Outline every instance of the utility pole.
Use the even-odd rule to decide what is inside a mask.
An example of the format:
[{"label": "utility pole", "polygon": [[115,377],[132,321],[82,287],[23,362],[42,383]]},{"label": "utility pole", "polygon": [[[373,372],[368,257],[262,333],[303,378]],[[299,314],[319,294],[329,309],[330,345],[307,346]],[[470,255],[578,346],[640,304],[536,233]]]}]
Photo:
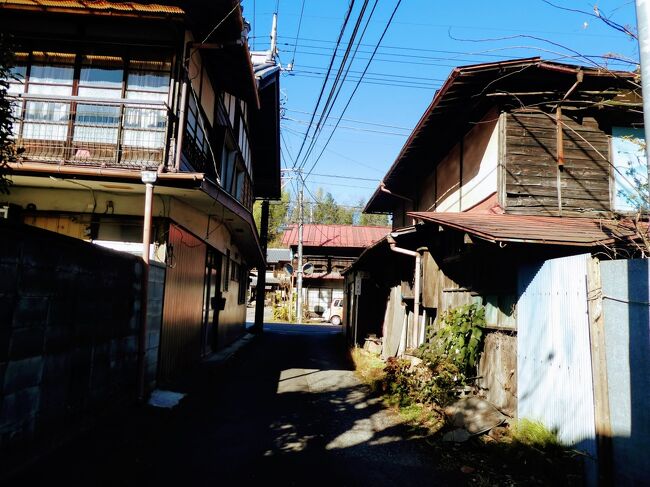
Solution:
[{"label": "utility pole", "polygon": [[271,35],[270,38],[270,48],[267,54],[266,62],[273,62],[277,53],[277,12],[273,14]]},{"label": "utility pole", "polygon": [[[636,0],[636,7],[637,25],[639,48],[641,68],[641,78],[643,98],[644,126],[646,134],[646,142],[650,131],[650,0]],[[647,163],[650,164],[650,145],[646,143],[646,151]]]},{"label": "utility pole", "polygon": [[298,196],[299,214],[298,239],[298,262],[296,271],[297,277],[297,306],[296,319],[297,323],[302,323],[303,316],[302,309],[303,267],[303,225],[304,221],[303,204],[303,188],[304,182],[301,169],[297,169],[299,190]]},{"label": "utility pole", "polygon": [[[256,291],[256,303],[254,324],[252,331],[259,334],[263,331],[264,311],[266,279],[266,267],[261,265],[258,269],[258,273]],[[269,212],[269,199],[262,200],[261,210],[260,233],[260,243],[264,257],[265,263],[267,258],[268,234]]]}]

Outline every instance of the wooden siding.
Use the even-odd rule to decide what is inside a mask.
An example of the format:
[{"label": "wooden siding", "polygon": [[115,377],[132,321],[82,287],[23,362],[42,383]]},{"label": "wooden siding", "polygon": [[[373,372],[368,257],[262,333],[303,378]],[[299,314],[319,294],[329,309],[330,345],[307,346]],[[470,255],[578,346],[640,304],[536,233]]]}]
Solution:
[{"label": "wooden siding", "polygon": [[206,245],[188,232],[175,225],[170,225],[168,243],[173,247],[173,257],[171,257],[171,265],[167,270],[163,310],[163,320],[161,336],[159,378],[162,383],[169,383],[201,358],[201,344],[204,277],[206,261]]},{"label": "wooden siding", "polygon": [[503,412],[511,416],[516,415],[517,403],[517,337],[500,332],[492,332],[485,335],[484,348],[479,361],[479,374],[478,384],[486,398]]},{"label": "wooden siding", "polygon": [[477,124],[442,158],[435,162],[435,168],[424,168],[418,183],[418,195],[416,207],[421,211],[434,211],[449,212],[466,211],[485,200],[497,191],[498,141],[498,113],[493,109]]},{"label": "wooden siding", "polygon": [[88,223],[81,223],[78,217],[74,217],[65,215],[53,215],[49,216],[37,215],[32,215],[24,217],[24,223],[33,226],[68,236],[84,240],[88,238],[86,230],[90,223],[90,218],[88,215]]},{"label": "wooden siding", "polygon": [[[557,178],[558,168],[556,158],[557,142],[555,121],[546,115],[538,113],[507,114],[506,124],[505,185],[505,206],[508,213],[548,215],[558,215]],[[580,124],[564,115],[565,128],[563,132],[565,161],[564,168],[561,174],[562,216],[598,216],[607,214],[610,209],[610,165],[605,158],[609,158],[609,139],[593,119],[585,118]]]}]

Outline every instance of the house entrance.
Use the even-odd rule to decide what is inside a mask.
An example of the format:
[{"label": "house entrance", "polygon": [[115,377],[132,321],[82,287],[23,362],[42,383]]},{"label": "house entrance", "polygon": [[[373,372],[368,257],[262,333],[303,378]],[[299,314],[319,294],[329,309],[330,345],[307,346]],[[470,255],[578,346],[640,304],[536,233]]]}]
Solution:
[{"label": "house entrance", "polygon": [[221,301],[221,275],[222,257],[220,253],[212,248],[208,248],[207,253],[204,286],[203,323],[202,344],[202,353],[204,356],[209,354],[217,349],[217,333],[218,319]]}]

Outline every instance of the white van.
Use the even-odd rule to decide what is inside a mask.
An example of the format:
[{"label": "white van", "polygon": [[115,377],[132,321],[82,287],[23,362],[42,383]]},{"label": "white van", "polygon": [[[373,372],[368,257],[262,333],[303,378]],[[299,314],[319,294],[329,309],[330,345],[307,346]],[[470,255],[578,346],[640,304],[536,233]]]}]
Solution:
[{"label": "white van", "polygon": [[332,302],[329,308],[325,310],[323,314],[323,318],[327,321],[334,325],[340,325],[343,308],[343,298],[335,298]]}]

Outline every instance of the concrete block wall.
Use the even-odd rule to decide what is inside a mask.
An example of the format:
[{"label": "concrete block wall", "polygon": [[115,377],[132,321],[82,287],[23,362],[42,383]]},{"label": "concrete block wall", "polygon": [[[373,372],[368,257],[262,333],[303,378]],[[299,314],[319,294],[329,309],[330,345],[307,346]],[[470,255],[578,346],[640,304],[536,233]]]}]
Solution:
[{"label": "concrete block wall", "polygon": [[148,387],[151,391],[155,386],[157,377],[160,339],[161,331],[166,266],[156,262],[151,262],[149,270],[148,289],[147,316],[147,336],[148,334],[146,353],[146,372],[145,379]]},{"label": "concrete block wall", "polygon": [[[0,222],[0,360],[0,452],[27,446],[35,439],[59,436],[89,415],[114,405],[134,400],[137,374],[138,332],[141,320],[141,302],[143,263],[138,257],[101,248],[89,243],[32,227]],[[153,385],[157,363],[164,269],[153,268],[151,273],[148,354],[148,381]]]}]

